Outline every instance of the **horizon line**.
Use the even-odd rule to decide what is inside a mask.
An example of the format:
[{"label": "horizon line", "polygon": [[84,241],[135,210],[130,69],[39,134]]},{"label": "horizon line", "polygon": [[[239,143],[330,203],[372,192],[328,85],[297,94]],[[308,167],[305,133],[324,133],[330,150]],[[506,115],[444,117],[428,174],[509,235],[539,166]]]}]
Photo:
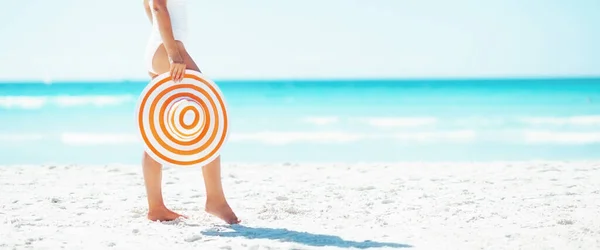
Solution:
[{"label": "horizon line", "polygon": [[[278,82],[301,81],[305,82],[322,81],[326,82],[337,81],[491,81],[533,80],[600,80],[600,75],[573,75],[571,76],[560,75],[556,76],[475,76],[429,77],[324,77],[320,78],[316,77],[296,78],[251,78],[208,78],[216,82]],[[133,78],[128,79],[126,78],[87,78],[89,79],[81,78],[49,80],[45,79],[4,79],[0,78],[0,84],[18,83],[19,84],[49,84],[90,83],[114,83],[137,82],[149,82],[151,79]]]}]

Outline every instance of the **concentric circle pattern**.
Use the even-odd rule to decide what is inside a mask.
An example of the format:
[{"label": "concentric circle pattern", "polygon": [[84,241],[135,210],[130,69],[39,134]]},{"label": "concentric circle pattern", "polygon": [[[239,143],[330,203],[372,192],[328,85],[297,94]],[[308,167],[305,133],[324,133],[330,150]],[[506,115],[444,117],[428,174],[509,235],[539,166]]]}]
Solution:
[{"label": "concentric circle pattern", "polygon": [[181,82],[174,82],[168,73],[162,74],[151,81],[142,92],[137,104],[136,116],[140,135],[147,153],[158,162],[165,165],[184,166],[201,166],[211,162],[218,156],[221,148],[227,140],[229,129],[229,122],[225,100],[220,90],[216,84],[199,72],[187,69],[184,78]]}]

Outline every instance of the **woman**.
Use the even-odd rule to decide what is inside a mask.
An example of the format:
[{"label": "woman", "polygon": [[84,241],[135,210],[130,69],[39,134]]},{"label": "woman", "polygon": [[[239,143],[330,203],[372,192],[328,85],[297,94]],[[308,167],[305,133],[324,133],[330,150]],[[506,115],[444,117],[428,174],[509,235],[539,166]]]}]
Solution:
[{"label": "woman", "polygon": [[[146,58],[147,66],[150,76],[154,78],[163,73],[169,72],[175,82],[181,81],[186,69],[200,71],[186,50],[183,42],[187,33],[186,6],[187,0],[144,0],[145,10],[153,28],[147,47]],[[142,164],[149,208],[148,219],[155,221],[166,221],[173,220],[181,216],[185,217],[168,209],[163,202],[161,186],[162,176],[162,166],[145,152]],[[215,160],[202,168],[207,196],[205,208],[206,212],[218,217],[230,224],[235,224],[240,222],[226,201],[221,182],[220,161],[219,156]]]}]

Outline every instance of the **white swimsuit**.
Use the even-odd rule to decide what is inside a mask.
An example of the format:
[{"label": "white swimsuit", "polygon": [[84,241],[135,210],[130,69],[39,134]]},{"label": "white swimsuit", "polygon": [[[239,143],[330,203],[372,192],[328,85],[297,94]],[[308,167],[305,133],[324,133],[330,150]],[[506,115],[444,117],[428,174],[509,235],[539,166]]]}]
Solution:
[{"label": "white swimsuit", "polygon": [[[187,0],[167,0],[167,7],[170,17],[173,34],[175,39],[184,43],[187,35],[187,12],[186,6]],[[152,8],[152,30],[147,45],[145,58],[147,66],[149,72],[156,74],[153,68],[152,63],[154,55],[161,44],[163,43],[156,17],[156,14]],[[151,7],[153,0],[149,0],[149,3]]]}]

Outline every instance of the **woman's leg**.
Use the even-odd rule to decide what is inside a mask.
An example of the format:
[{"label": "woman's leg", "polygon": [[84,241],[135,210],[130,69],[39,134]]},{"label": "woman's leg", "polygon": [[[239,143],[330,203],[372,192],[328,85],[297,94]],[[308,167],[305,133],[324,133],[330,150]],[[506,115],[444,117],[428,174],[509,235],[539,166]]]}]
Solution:
[{"label": "woman's leg", "polygon": [[[238,224],[240,221],[227,203],[224,193],[221,180],[221,158],[220,156],[202,168],[206,192],[207,197],[206,200],[205,211],[225,221],[230,224]],[[183,56],[187,69],[189,69],[201,72],[199,68],[187,51],[182,43],[177,43],[180,47],[180,52]]]},{"label": "woman's leg", "polygon": [[153,221],[169,221],[177,219],[179,217],[186,217],[170,210],[165,206],[162,195],[162,165],[153,159],[145,152],[144,153],[142,162],[143,172],[147,195],[148,205],[149,209],[148,210],[147,218]]},{"label": "woman's leg", "polygon": [[[162,165],[156,161],[145,152],[144,152],[142,161],[144,181],[146,188],[148,204],[148,209],[149,207],[147,218],[153,221],[167,221],[174,220],[183,215],[181,215],[170,210],[164,204],[162,193]],[[158,74],[148,73],[153,79],[158,75],[169,71],[170,67],[166,51],[163,45],[161,45],[156,52],[153,59],[153,69]]]},{"label": "woman's leg", "polygon": [[205,207],[205,211],[221,219],[230,224],[238,224],[240,221],[235,214],[227,202],[224,193],[221,180],[221,161],[219,155],[215,160],[203,167],[203,174],[207,196]]},{"label": "woman's leg", "polygon": [[[228,204],[226,200],[222,186],[221,177],[221,166],[220,156],[202,168],[207,196],[205,208],[207,212],[214,215],[230,224],[239,223],[239,220]],[[148,197],[149,211],[148,218],[152,220],[159,220],[163,221],[176,219],[180,215],[167,209],[163,201],[161,188],[162,166],[148,155],[144,153],[143,163],[145,183]],[[169,71],[170,66],[165,48],[161,45],[154,56],[153,61],[153,69],[159,75]],[[186,50],[182,43],[178,42],[180,52],[183,56],[188,69],[201,71]]]}]

